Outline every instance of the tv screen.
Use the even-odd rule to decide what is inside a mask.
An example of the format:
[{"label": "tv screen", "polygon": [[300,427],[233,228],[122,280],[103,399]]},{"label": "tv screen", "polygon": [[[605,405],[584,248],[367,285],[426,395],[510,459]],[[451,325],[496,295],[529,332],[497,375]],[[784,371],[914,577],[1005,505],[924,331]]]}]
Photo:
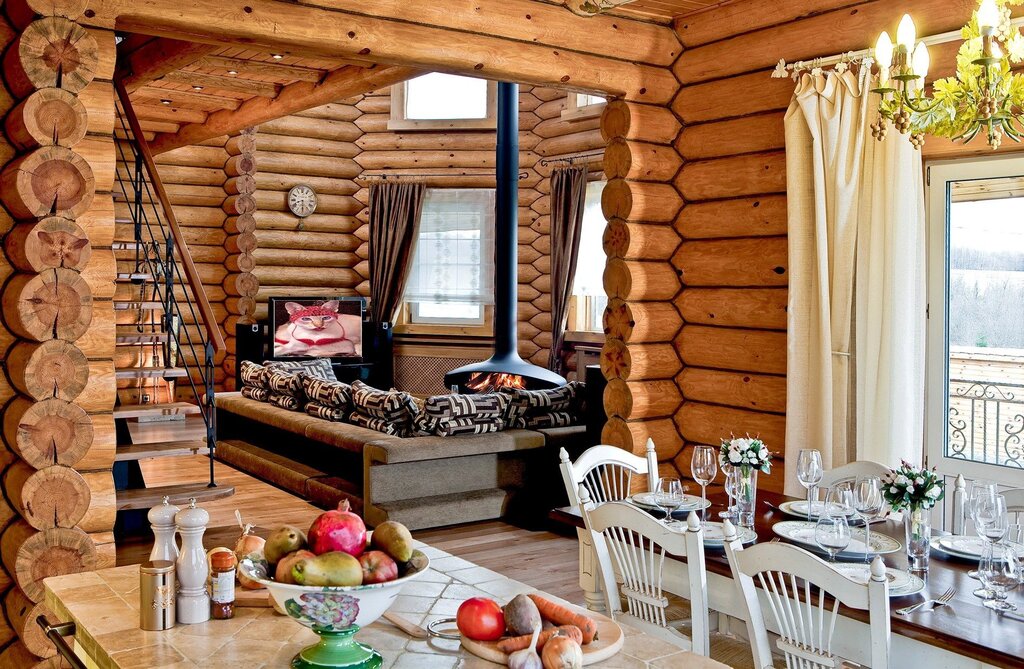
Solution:
[{"label": "tv screen", "polygon": [[270,330],[273,334],[272,358],[336,358],[354,360],[362,360],[362,325],[364,304],[362,298],[322,298],[297,297],[293,298],[269,298]]}]

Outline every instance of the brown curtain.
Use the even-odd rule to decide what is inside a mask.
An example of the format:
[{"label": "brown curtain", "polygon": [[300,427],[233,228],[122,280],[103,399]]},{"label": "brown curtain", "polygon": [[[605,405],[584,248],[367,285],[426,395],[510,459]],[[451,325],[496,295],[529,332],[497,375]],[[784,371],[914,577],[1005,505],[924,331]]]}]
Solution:
[{"label": "brown curtain", "polygon": [[420,182],[396,181],[384,181],[371,184],[369,195],[369,253],[371,298],[370,309],[371,318],[378,322],[392,322],[401,303],[410,267],[424,199],[425,185]]},{"label": "brown curtain", "polygon": [[551,203],[550,226],[552,311],[552,339],[548,366],[553,372],[562,373],[561,351],[577,264],[577,260],[585,203],[588,169],[584,166],[570,166],[555,169],[551,177]]}]

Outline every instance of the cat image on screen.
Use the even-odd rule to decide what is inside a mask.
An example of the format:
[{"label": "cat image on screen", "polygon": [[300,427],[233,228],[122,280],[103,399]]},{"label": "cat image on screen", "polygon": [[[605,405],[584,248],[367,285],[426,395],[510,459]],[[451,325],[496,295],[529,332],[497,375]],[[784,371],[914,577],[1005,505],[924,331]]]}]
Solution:
[{"label": "cat image on screen", "polygon": [[297,356],[326,357],[356,355],[355,343],[349,339],[339,316],[339,301],[331,300],[319,305],[302,304],[288,301],[285,305],[289,318],[289,322],[278,327],[275,333],[275,356]]}]

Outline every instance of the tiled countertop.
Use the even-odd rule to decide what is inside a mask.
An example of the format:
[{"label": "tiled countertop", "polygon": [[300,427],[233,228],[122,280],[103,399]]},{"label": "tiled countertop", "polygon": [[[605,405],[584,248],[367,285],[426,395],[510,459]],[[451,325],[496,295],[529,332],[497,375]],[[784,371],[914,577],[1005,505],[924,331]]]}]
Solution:
[{"label": "tiled countertop", "polygon": [[[139,585],[138,566],[129,566],[47,579],[46,602],[58,620],[77,623],[76,644],[100,669],[190,669],[202,667],[243,666],[247,669],[286,669],[296,652],[318,640],[312,632],[268,608],[236,607],[234,619],[193,625],[179,625],[165,632],[148,632],[138,629]],[[535,589],[428,546],[420,547],[431,559],[431,568],[417,580],[406,585],[391,610],[422,626],[438,618],[453,616],[462,600],[475,596],[489,596],[503,602],[520,592],[529,592]],[[456,641],[412,639],[382,619],[360,631],[356,638],[375,647],[384,656],[384,669],[489,669],[500,666],[468,654]],[[725,665],[680,650],[676,646],[625,627],[626,641],[620,654],[596,666],[605,669],[724,669]]]}]

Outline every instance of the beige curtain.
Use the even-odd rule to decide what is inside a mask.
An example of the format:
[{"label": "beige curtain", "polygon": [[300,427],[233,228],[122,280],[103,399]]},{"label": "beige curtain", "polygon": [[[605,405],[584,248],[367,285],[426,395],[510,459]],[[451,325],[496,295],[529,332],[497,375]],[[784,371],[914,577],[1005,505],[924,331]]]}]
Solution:
[{"label": "beige curtain", "polygon": [[551,251],[552,340],[548,368],[561,375],[563,365],[561,355],[569,307],[576,271],[586,197],[587,166],[571,165],[554,170],[551,177],[550,241]]},{"label": "beige curtain", "polygon": [[422,182],[395,181],[386,181],[371,184],[369,194],[369,260],[371,297],[370,314],[372,320],[379,322],[391,322],[401,304],[410,266],[424,200],[425,186]]},{"label": "beige curtain", "polygon": [[826,469],[860,458],[892,464],[908,451],[919,452],[923,442],[924,215],[921,156],[893,129],[879,146],[869,133],[877,103],[864,76],[849,71],[802,75],[785,119],[790,265],[787,358],[786,492],[803,494],[795,473],[798,450],[805,448],[820,449]]}]

